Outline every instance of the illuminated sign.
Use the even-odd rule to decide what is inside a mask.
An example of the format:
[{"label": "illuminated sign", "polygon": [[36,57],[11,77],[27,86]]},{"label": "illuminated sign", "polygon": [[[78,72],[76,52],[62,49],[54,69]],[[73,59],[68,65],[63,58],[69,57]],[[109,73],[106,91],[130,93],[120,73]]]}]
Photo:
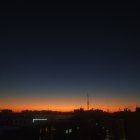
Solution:
[{"label": "illuminated sign", "polygon": [[35,121],[47,121],[47,118],[42,119],[44,118],[34,118],[33,120],[33,124]]}]

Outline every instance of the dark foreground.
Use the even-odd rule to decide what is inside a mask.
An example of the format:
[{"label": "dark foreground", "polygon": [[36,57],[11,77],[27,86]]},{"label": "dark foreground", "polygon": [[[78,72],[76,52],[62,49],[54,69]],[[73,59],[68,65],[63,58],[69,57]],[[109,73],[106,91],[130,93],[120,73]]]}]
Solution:
[{"label": "dark foreground", "polygon": [[[58,113],[50,113],[46,112],[41,113],[37,112],[38,113],[26,112],[18,114],[8,113],[0,113],[0,139],[3,140],[12,140],[10,139],[17,140],[140,140],[139,129],[140,131],[140,113],[138,112],[118,112],[113,114],[101,112],[90,111],[86,112],[85,111],[81,111],[77,112],[68,114]],[[41,118],[49,118],[46,120],[38,120],[33,122],[34,117],[38,119]]]}]

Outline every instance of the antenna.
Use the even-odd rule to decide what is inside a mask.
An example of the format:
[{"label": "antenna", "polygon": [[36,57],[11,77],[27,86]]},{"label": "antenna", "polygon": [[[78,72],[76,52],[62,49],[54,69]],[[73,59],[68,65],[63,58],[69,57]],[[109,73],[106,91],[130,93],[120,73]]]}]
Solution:
[{"label": "antenna", "polygon": [[87,110],[89,110],[89,96],[87,92]]}]

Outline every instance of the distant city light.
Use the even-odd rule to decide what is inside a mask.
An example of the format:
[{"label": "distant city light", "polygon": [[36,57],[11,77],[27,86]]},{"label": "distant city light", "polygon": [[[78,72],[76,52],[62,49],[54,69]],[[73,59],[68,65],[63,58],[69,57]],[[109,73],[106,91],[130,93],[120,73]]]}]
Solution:
[{"label": "distant city light", "polygon": [[96,127],[98,124],[99,123],[96,123]]},{"label": "distant city light", "polygon": [[80,128],[79,126],[76,127],[78,131]]},{"label": "distant city light", "polygon": [[40,128],[40,135],[42,132],[42,128]]},{"label": "distant city light", "polygon": [[46,133],[48,130],[47,126],[45,129]]}]

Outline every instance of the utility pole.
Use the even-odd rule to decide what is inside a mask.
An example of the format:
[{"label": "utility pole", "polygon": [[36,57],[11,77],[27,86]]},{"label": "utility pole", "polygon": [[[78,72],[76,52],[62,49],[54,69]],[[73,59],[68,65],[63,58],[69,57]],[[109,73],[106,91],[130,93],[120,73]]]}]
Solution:
[{"label": "utility pole", "polygon": [[89,112],[89,96],[87,92],[87,109]]}]

